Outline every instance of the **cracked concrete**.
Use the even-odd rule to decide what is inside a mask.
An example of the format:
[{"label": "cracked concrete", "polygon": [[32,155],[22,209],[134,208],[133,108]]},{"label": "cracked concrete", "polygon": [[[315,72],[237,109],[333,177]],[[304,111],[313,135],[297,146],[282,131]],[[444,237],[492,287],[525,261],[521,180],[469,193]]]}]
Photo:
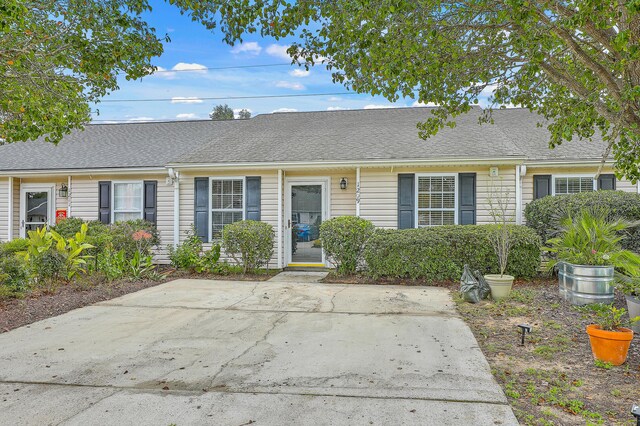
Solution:
[{"label": "cracked concrete", "polygon": [[6,424],[137,424],[275,424],[518,424],[501,390],[495,382],[471,332],[457,315],[446,290],[428,287],[336,285],[293,281],[290,274],[284,281],[249,282],[178,280],[52,318],[0,335],[0,411]]}]

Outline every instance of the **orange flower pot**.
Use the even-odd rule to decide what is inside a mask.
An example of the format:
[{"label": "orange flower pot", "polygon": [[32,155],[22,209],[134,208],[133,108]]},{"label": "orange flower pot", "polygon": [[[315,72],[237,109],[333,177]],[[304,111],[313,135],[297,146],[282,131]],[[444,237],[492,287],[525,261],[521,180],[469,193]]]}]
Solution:
[{"label": "orange flower pot", "polygon": [[587,326],[586,331],[589,336],[593,355],[595,359],[610,363],[614,365],[621,365],[626,361],[629,347],[633,336],[633,330],[626,328],[620,328],[616,331],[612,331],[602,330],[600,326],[593,324]]}]

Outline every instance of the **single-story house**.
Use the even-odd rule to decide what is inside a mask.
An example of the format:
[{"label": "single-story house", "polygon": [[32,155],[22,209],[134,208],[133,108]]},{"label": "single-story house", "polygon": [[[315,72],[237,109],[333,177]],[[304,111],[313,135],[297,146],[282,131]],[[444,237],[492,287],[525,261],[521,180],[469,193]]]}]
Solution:
[{"label": "single-story house", "polygon": [[[223,225],[242,219],[257,219],[272,224],[276,233],[275,254],[270,267],[326,265],[324,254],[316,241],[320,222],[341,215],[356,215],[370,220],[380,228],[405,228],[451,224],[483,224],[492,222],[488,198],[497,188],[508,196],[515,223],[523,223],[523,207],[536,197],[606,189],[638,192],[638,186],[614,177],[610,160],[599,178],[594,180],[605,146],[601,140],[568,142],[553,150],[548,149],[549,135],[539,116],[523,109],[498,110],[493,113],[495,124],[479,124],[480,107],[456,119],[456,128],[446,128],[428,140],[419,139],[416,124],[430,116],[429,108],[409,108],[264,114],[247,120],[164,122],[90,125],[65,137],[58,147],[43,141],[0,145],[0,242],[24,236],[29,229],[55,222],[57,217],[76,217],[108,223],[141,217],[156,223],[164,246],[180,243],[192,225],[207,244],[219,237]],[[165,250],[160,249],[157,258],[159,262],[167,262]]]}]

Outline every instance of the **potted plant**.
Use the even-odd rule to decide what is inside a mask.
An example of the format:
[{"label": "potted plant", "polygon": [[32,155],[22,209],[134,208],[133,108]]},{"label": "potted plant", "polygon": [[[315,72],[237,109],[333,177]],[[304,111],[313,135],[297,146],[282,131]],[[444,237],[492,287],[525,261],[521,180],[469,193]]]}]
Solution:
[{"label": "potted plant", "polygon": [[626,319],[626,310],[622,308],[618,309],[612,304],[595,304],[590,306],[596,314],[597,323],[591,324],[587,326],[586,331],[589,337],[593,355],[595,359],[615,365],[621,365],[626,361],[629,347],[633,336],[633,331],[626,327],[639,320],[640,318],[636,318]]},{"label": "potted plant", "polygon": [[[617,286],[621,292],[625,295],[627,306],[627,310],[630,318],[640,317],[640,277],[631,277],[621,274],[617,274]],[[631,328],[636,333],[640,333],[640,322],[636,322]]]},{"label": "potted plant", "polygon": [[550,239],[546,250],[556,255],[548,264],[549,269],[558,268],[559,287],[561,295],[573,304],[580,305],[595,303],[613,303],[616,270],[631,277],[640,275],[640,256],[628,250],[623,250],[620,243],[624,236],[623,232],[636,224],[620,219],[610,219],[607,209],[590,208],[582,210],[575,218],[569,215],[561,220],[557,237]]},{"label": "potted plant", "polygon": [[509,225],[513,220],[513,215],[510,209],[510,194],[508,189],[503,187],[502,182],[499,188],[491,187],[490,196],[488,200],[489,210],[494,222],[494,228],[491,234],[490,239],[498,260],[498,264],[499,274],[485,274],[484,278],[491,290],[491,296],[493,300],[499,301],[509,296],[513,285],[514,277],[506,274],[507,265],[510,251],[513,244],[513,239],[511,235],[511,229]]}]

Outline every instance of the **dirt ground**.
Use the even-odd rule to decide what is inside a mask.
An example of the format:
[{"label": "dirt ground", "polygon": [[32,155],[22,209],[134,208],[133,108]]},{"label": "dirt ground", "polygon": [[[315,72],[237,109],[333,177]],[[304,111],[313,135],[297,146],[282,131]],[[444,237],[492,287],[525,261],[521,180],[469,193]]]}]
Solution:
[{"label": "dirt ground", "polygon": [[[469,324],[492,368],[494,375],[502,386],[520,422],[526,425],[560,425],[611,424],[636,425],[635,420],[629,412],[633,403],[640,403],[640,337],[635,335],[626,364],[618,367],[595,363],[585,328],[591,321],[591,313],[572,306],[559,297],[557,281],[539,281],[516,285],[509,300],[498,303],[484,301],[475,305],[462,301],[456,288],[452,288],[459,312]],[[521,346],[518,324],[530,324],[534,330],[525,337],[525,345]],[[623,297],[617,295],[616,306],[627,308]]]},{"label": "dirt ground", "polygon": [[191,274],[187,272],[166,270],[162,279],[158,280],[142,280],[138,281],[122,280],[107,283],[98,279],[84,280],[77,283],[63,284],[52,292],[47,292],[40,290],[34,290],[28,293],[22,298],[16,299],[0,300],[0,333],[68,312],[72,310],[103,301],[112,299],[130,293],[161,284],[170,280],[182,278],[263,281],[272,277],[274,273],[252,274],[211,275],[203,274]]}]

